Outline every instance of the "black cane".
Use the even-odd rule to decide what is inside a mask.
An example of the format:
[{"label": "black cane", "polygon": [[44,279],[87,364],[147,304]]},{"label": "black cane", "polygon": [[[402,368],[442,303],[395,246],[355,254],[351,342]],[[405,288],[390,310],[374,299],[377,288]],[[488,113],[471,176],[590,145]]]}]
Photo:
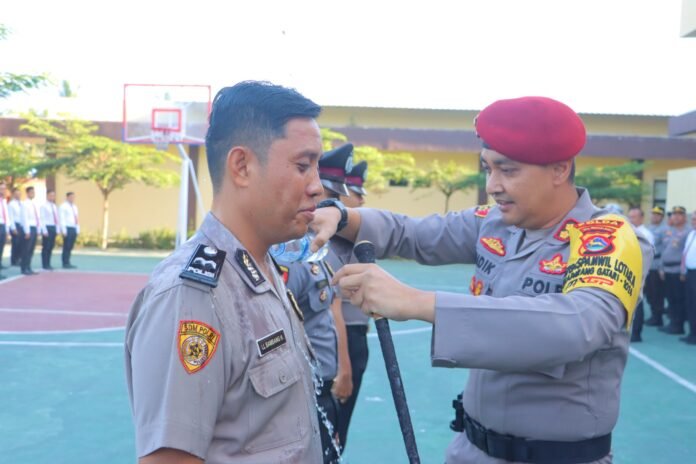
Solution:
[{"label": "black cane", "polygon": [[[408,457],[411,464],[419,464],[420,460],[402,380],[388,321],[384,318],[375,318],[375,322],[394,401]],[[353,252],[360,263],[375,263],[375,252],[374,245],[368,241],[362,241],[355,245]]]}]

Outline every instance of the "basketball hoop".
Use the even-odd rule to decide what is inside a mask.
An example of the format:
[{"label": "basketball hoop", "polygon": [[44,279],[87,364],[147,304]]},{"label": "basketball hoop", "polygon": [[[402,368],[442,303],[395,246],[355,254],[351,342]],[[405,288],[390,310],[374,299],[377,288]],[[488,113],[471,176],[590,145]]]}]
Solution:
[{"label": "basketball hoop", "polygon": [[159,129],[159,130],[152,129],[151,133],[151,137],[153,145],[160,151],[167,151],[169,145],[173,138],[174,132],[172,131]]}]

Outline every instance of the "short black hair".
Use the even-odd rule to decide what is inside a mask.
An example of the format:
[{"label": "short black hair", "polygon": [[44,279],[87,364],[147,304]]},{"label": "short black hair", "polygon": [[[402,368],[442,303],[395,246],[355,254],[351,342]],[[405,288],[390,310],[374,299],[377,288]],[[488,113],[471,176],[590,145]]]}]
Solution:
[{"label": "short black hair", "polygon": [[258,81],[244,81],[232,86],[221,89],[214,98],[206,139],[206,149],[209,171],[215,193],[221,187],[227,154],[233,146],[246,146],[253,150],[262,162],[264,161],[269,147],[274,140],[285,137],[285,127],[288,121],[295,118],[315,119],[321,113],[321,107],[295,90],[266,82]]},{"label": "short black hair", "polygon": [[71,191],[69,192],[66,193],[66,198],[74,194],[74,192]]},{"label": "short black hair", "polygon": [[629,212],[632,210],[637,210],[640,214],[641,217],[644,217],[644,212],[640,206],[633,206],[629,208]]},{"label": "short black hair", "polygon": [[55,193],[55,190],[51,189],[52,190],[47,190],[46,195],[47,193],[47,195],[51,193]]},{"label": "short black hair", "polygon": [[33,191],[35,190],[33,186],[30,186],[25,188],[25,193],[30,193],[28,192]]}]

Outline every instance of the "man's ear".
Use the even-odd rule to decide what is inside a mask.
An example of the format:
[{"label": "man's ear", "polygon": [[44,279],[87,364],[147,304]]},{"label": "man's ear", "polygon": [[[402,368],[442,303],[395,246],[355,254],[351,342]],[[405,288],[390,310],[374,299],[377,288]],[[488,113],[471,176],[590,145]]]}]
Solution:
[{"label": "man's ear", "polygon": [[242,187],[247,187],[250,182],[250,173],[253,169],[253,164],[256,160],[255,154],[248,148],[243,146],[234,146],[228,153],[225,166],[226,174],[235,186]]},{"label": "man's ear", "polygon": [[573,168],[573,159],[569,160],[554,162],[551,166],[553,173],[553,181],[554,185],[561,185],[569,181]]}]

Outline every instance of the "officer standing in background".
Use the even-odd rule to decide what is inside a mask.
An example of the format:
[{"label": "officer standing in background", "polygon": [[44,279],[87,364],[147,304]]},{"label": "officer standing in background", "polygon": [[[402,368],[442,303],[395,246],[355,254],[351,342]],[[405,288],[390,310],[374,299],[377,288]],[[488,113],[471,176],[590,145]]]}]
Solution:
[{"label": "officer standing in background", "polygon": [[[650,244],[654,246],[654,237],[651,231],[643,224],[644,218],[644,211],[639,207],[631,207],[628,212],[628,219],[635,229],[647,239]],[[632,326],[631,342],[642,342],[642,331],[644,320],[644,307],[643,298],[640,298],[637,306],[635,312],[634,320]]]},{"label": "officer standing in background", "polygon": [[[344,295],[365,312],[397,320],[419,319],[433,323],[431,354],[433,366],[470,368],[467,389],[455,404],[457,413],[453,428],[459,431],[446,452],[446,462],[497,464],[504,462],[569,463],[611,463],[611,433],[617,421],[621,378],[627,359],[631,321],[652,257],[652,248],[621,216],[609,215],[594,206],[587,191],[573,185],[574,158],[585,144],[585,126],[575,112],[561,103],[541,96],[493,102],[478,115],[475,126],[483,144],[480,160],[487,174],[486,189],[498,205],[418,218],[363,208],[348,211],[348,225],[339,233],[350,241],[371,240],[375,245],[377,259],[397,255],[426,264],[476,263],[476,269],[470,285],[472,295],[425,291],[406,286],[374,264],[349,264],[334,276]],[[314,249],[333,234],[340,216],[330,208],[319,210],[312,227],[318,231]]]},{"label": "officer standing in background", "polygon": [[[296,297],[297,303],[302,314],[304,327],[318,361],[318,373],[321,380],[317,401],[323,412],[318,413],[324,463],[335,463],[339,461],[337,427],[339,421],[337,400],[344,400],[352,394],[351,367],[348,352],[346,329],[341,310],[341,299],[331,283],[334,273],[330,264],[324,260],[316,262],[299,262],[289,263],[278,260],[278,263],[283,271],[287,287]],[[352,166],[352,145],[350,150],[337,149],[325,152],[319,161],[319,176],[325,191],[318,197],[319,205],[332,206],[331,202],[321,203],[330,198],[337,198],[337,189],[341,194],[346,191],[345,180],[346,173]],[[329,251],[326,260],[330,259],[333,252]],[[322,179],[328,173],[330,180]],[[331,424],[329,429],[323,417]]]},{"label": "officer standing in background", "polygon": [[686,314],[689,327],[689,334],[684,337],[680,337],[680,341],[690,345],[696,345],[696,210],[691,213],[691,229],[688,234],[685,243],[683,251],[682,268],[682,272],[685,281],[686,295]]},{"label": "officer standing in background", "polygon": [[12,241],[11,246],[11,254],[10,258],[11,266],[20,265],[24,248],[25,234],[23,224],[23,215],[24,217],[23,204],[21,201],[21,193],[20,189],[16,187],[12,189],[12,199],[9,201],[8,206],[10,222],[10,232]]},{"label": "officer standing in background", "polygon": [[38,274],[31,269],[31,264],[39,232],[41,229],[41,223],[39,211],[39,207],[35,201],[35,188],[30,186],[25,189],[26,198],[22,204],[23,216],[22,225],[24,232],[24,241],[21,262],[20,260],[21,273],[25,275],[33,275]]},{"label": "officer standing in background", "polygon": [[304,236],[313,217],[317,198],[321,193],[317,164],[322,152],[322,140],[316,118],[322,108],[293,90],[263,82],[246,81],[220,90],[214,99],[206,141],[209,170],[214,192],[212,207],[196,234],[154,269],[150,281],[137,297],[127,321],[125,350],[127,382],[136,431],[136,450],[142,464],[167,463],[247,464],[283,462],[321,464],[322,460],[311,366],[312,351],[300,319],[280,275],[267,252],[271,245]]},{"label": "officer standing in background", "polygon": [[[4,250],[10,228],[10,217],[6,199],[6,184],[4,180],[0,180],[0,270],[4,268],[2,261]],[[0,273],[0,279],[4,278]]]},{"label": "officer standing in background", "polygon": [[651,219],[650,223],[647,227],[653,235],[655,250],[655,257],[651,265],[650,270],[645,283],[645,295],[651,309],[651,317],[645,321],[645,325],[663,327],[664,302],[665,298],[664,285],[664,281],[660,278],[659,271],[661,260],[662,237],[666,228],[664,221],[665,209],[659,206],[655,206],[651,211]]},{"label": "officer standing in background", "polygon": [[60,229],[60,225],[58,209],[55,203],[56,192],[50,189],[47,193],[47,201],[41,207],[41,218],[42,228],[41,232],[43,237],[42,240],[42,268],[45,270],[53,270],[51,263],[51,258],[57,234]]},{"label": "officer standing in background", "polygon": [[[352,373],[352,394],[346,399],[339,402],[339,413],[338,430],[341,446],[345,449],[349,426],[357,399],[369,356],[367,337],[369,318],[357,307],[350,303],[349,298],[342,298],[342,311],[347,333],[348,348]],[[367,161],[362,161],[355,164],[346,177],[346,185],[350,194],[341,198],[346,207],[354,208],[362,206],[365,202],[364,197],[367,193],[364,187],[367,176]],[[336,252],[338,262],[333,264],[336,270],[351,262],[353,244],[337,235],[330,239],[331,246]]]},{"label": "officer standing in background", "polygon": [[73,269],[77,267],[71,264],[71,253],[80,230],[78,209],[75,203],[75,195],[73,191],[66,194],[66,201],[60,207],[60,216],[59,220],[62,234],[63,236],[62,267],[66,269]]},{"label": "officer standing in background", "polygon": [[659,247],[661,254],[659,273],[661,279],[665,285],[665,292],[668,304],[667,312],[670,320],[667,326],[658,329],[663,332],[672,335],[683,335],[686,316],[685,300],[686,296],[685,283],[681,274],[682,253],[686,237],[690,229],[686,223],[686,209],[681,206],[674,206],[671,211],[670,224],[663,233]]}]

